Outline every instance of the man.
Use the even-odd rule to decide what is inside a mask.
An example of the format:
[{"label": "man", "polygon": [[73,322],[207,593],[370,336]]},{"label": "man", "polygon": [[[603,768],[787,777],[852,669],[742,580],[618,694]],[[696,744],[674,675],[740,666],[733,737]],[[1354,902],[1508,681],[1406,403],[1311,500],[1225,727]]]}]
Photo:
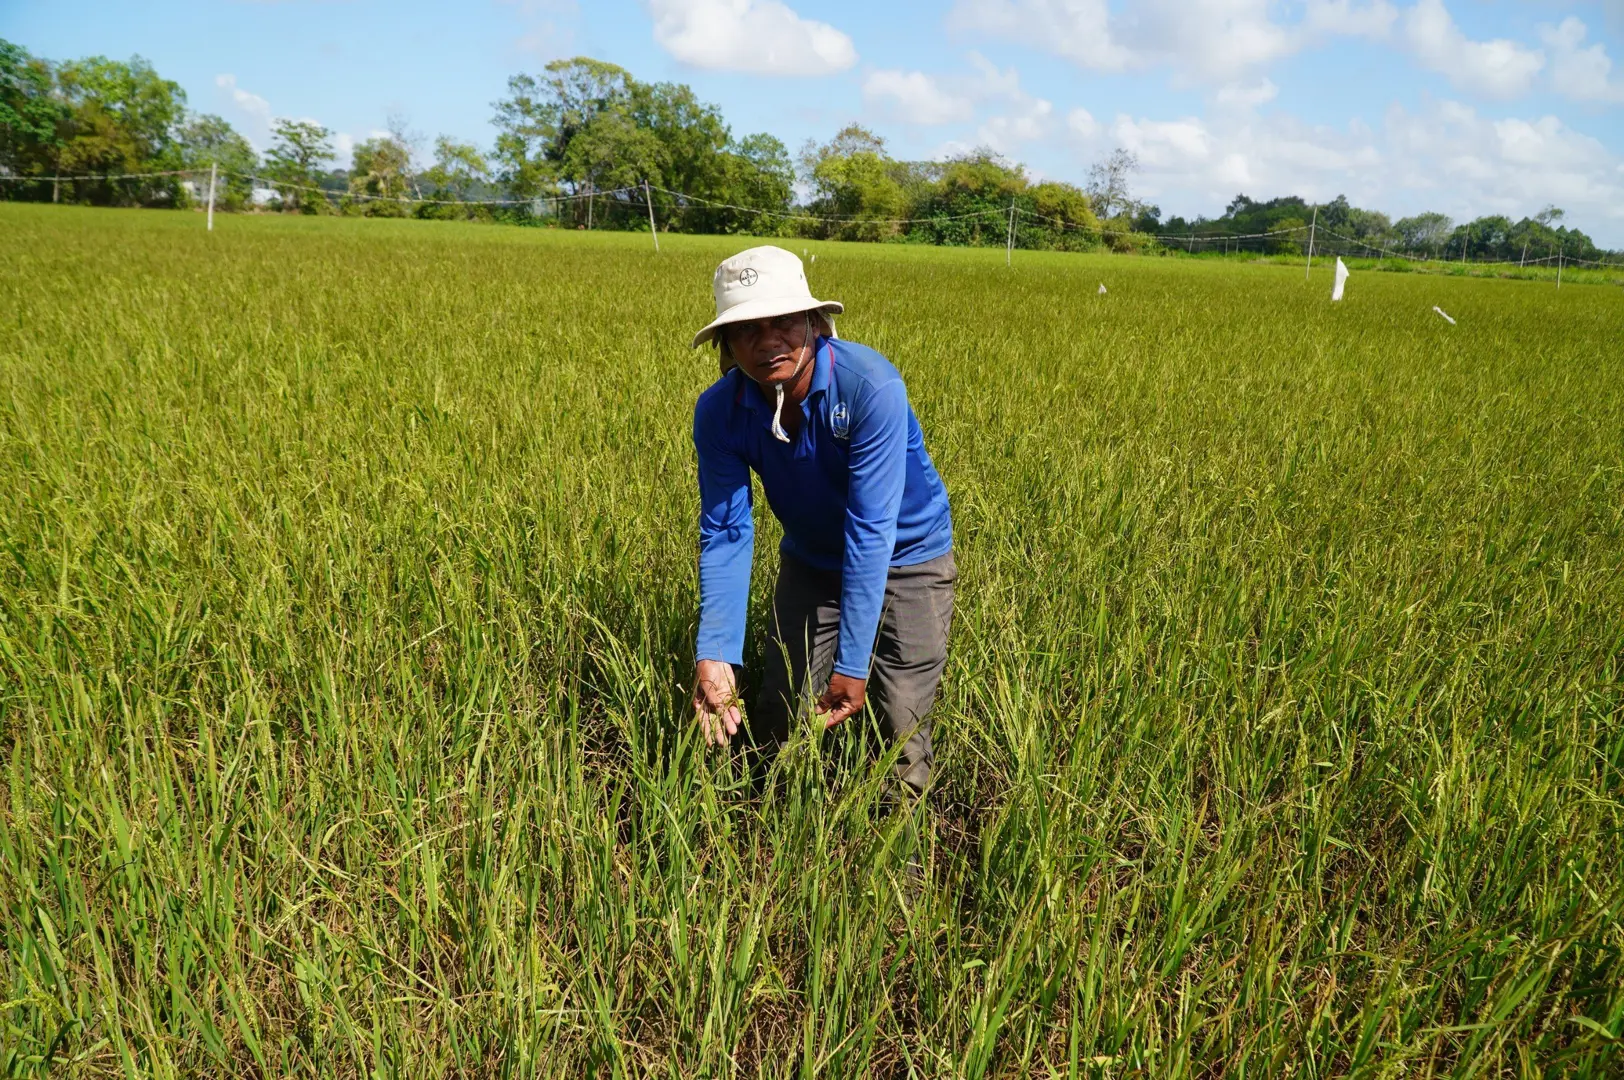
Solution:
[{"label": "man", "polygon": [[724,746],[742,727],[734,665],[741,665],[753,548],[751,473],[759,475],[768,504],[784,528],[762,689],[749,726],[753,740],[772,752],[784,744],[806,693],[816,693],[816,716],[826,726],[837,725],[870,704],[893,740],[902,742],[897,776],[917,793],[927,788],[933,763],[928,715],[943,674],[956,573],[948,499],[897,371],[879,352],[836,338],[830,316],[844,311],[840,302],[813,299],[799,258],[780,248],[764,245],[722,261],[713,278],[717,317],[693,338],[694,347],[713,339],[721,353],[723,376],[700,396],[693,418],[700,494],[700,609],[694,703],[706,741]]}]

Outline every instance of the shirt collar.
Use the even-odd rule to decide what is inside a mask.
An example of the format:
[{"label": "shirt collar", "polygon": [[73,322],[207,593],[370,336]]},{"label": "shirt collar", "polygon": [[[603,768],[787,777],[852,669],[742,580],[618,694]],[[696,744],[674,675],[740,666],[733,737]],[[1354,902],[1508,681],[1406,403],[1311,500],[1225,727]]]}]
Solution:
[{"label": "shirt collar", "polygon": [[825,392],[832,382],[833,350],[828,338],[820,336],[816,341],[813,362],[814,367],[811,384],[807,396],[809,400],[815,395]]},{"label": "shirt collar", "polygon": [[[819,336],[814,345],[812,380],[806,400],[810,401],[814,395],[827,391],[832,381],[833,353],[831,339]],[[740,402],[753,411],[772,411],[773,405],[759,385],[739,370],[735,369],[743,385]]]}]

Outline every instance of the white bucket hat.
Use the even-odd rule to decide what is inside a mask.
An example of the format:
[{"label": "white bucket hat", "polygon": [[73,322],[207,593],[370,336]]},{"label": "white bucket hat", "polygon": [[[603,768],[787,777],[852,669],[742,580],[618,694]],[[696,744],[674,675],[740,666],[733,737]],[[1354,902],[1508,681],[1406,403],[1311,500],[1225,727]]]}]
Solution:
[{"label": "white bucket hat", "polygon": [[718,266],[713,278],[716,318],[695,335],[691,346],[696,347],[712,339],[718,328],[729,324],[813,310],[836,314],[843,313],[843,305],[837,301],[817,300],[810,292],[801,260],[790,251],[771,245],[748,249],[725,260]]}]

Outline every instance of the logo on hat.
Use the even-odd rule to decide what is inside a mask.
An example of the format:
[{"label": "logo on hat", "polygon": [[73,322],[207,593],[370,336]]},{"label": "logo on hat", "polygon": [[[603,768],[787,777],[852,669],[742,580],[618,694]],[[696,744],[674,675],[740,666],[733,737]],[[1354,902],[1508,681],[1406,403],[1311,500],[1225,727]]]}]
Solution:
[{"label": "logo on hat", "polygon": [[757,271],[752,267],[747,267],[740,272],[739,279],[740,284],[747,287],[752,285],[757,281],[759,276]]}]

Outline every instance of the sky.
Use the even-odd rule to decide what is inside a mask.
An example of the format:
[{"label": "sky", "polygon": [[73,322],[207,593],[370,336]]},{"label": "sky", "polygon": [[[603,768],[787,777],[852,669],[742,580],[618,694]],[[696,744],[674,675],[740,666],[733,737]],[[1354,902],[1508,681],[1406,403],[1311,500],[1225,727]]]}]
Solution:
[{"label": "sky", "polygon": [[442,133],[489,148],[493,107],[513,73],[538,72],[548,60],[582,54],[622,65],[639,79],[684,81],[720,110],[736,136],[769,131],[795,150],[856,120],[884,137],[895,156],[924,160],[983,145],[1024,164],[1036,178],[1084,183],[1090,165],[1121,145],[1142,162],[1133,189],[1168,214],[1217,216],[1235,195],[1336,197],[1398,217],[1434,209],[1460,220],[1498,212],[1518,219],[1553,203],[1604,247],[1624,248],[1624,0],[943,0],[933,3],[884,0],[172,0],[160,5],[117,0],[0,0],[0,36],[50,59],[142,56],[186,91],[191,109],[222,115],[264,150],[274,116],[314,119],[334,130],[341,153],[400,117],[429,144]]}]

